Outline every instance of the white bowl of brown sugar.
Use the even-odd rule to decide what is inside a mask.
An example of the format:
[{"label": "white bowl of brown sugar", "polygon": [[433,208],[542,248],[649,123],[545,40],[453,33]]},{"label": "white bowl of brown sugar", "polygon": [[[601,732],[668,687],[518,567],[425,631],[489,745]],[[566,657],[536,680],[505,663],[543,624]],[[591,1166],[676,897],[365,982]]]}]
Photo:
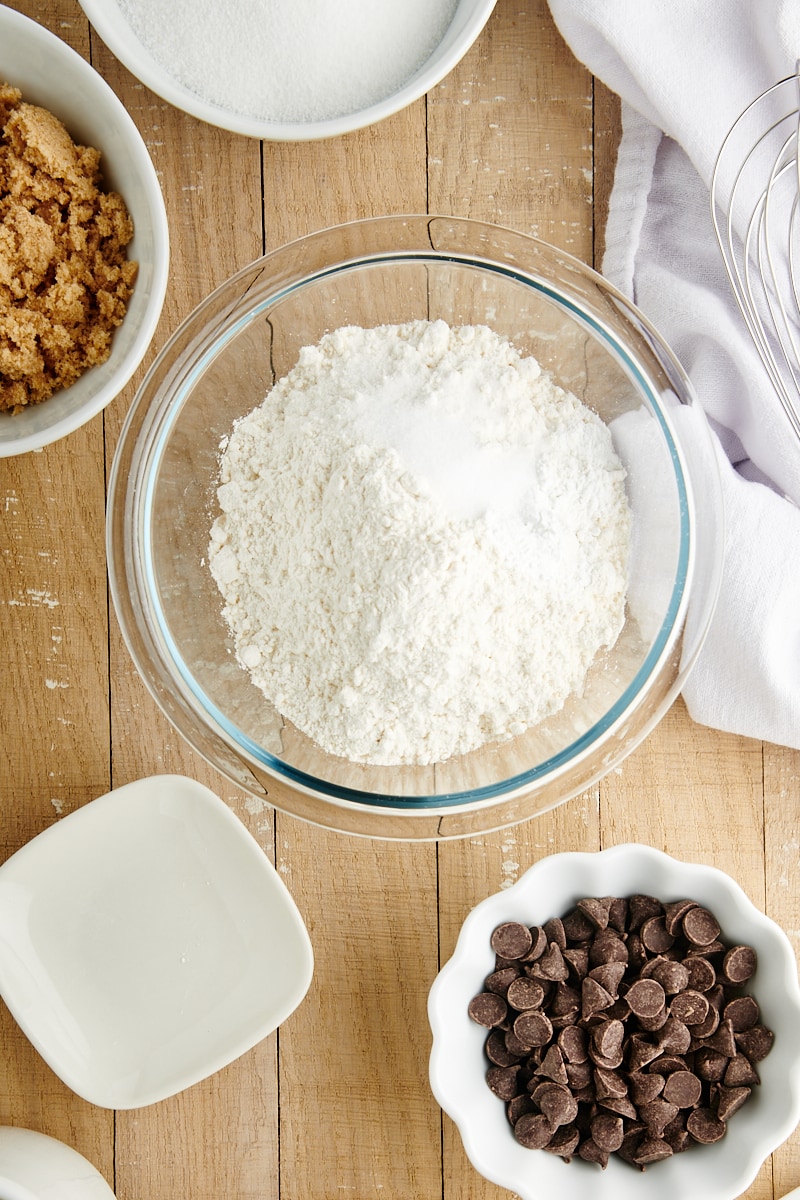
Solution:
[{"label": "white bowl of brown sugar", "polygon": [[70,433],[98,414],[126,385],[148,349],[160,315],[167,283],[169,252],[166,213],[157,176],[142,137],[119,99],[98,73],[66,43],[31,19],[0,5],[0,456],[10,456],[41,448]]},{"label": "white bowl of brown sugar", "polygon": [[800,1118],[800,995],[794,951],[780,927],[755,907],[735,881],[718,869],[679,861],[650,847],[630,844],[595,853],[566,853],[543,858],[509,888],[487,898],[466,916],[453,953],[432,985],[428,1008],[433,1037],[429,1076],[435,1097],[458,1127],[469,1160],[482,1175],[526,1200],[552,1195],[564,1200],[660,1200],[676,1197],[730,1200],[744,1192],[770,1154],[789,1136]]}]

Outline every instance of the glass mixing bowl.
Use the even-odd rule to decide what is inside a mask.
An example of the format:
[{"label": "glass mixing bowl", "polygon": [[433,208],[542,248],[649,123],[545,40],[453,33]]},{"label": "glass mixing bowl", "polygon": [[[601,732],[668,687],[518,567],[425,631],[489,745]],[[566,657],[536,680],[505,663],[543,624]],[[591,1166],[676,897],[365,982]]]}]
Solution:
[{"label": "glass mixing bowl", "polygon": [[[394,839],[462,837],[516,823],[570,799],[617,765],[655,725],[679,692],[707,632],[719,583],[723,539],[719,483],[708,425],[676,360],[647,321],[603,279],[571,256],[525,235],[469,220],[416,216],[383,218],[336,227],[293,242],[246,267],[208,297],[168,342],[142,384],[123,427],[110,480],[107,544],[112,597],[125,640],[144,681],[169,719],[193,747],[236,784],[299,817],[343,832]],[[613,649],[596,657],[582,690],[555,715],[514,738],[429,766],[375,766],[327,754],[271,706],[238,663],[206,556],[217,504],[220,448],[236,420],[254,409],[296,362],[300,349],[338,326],[402,323],[417,319],[487,325],[533,356],[607,423],[625,470],[633,526],[625,625]]]}]

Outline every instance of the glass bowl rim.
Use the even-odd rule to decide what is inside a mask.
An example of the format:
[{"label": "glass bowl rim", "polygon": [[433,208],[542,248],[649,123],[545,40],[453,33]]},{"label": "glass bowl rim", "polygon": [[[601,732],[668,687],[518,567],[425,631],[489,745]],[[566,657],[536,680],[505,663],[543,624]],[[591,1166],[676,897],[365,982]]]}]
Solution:
[{"label": "glass bowl rim", "polygon": [[[671,420],[641,364],[604,323],[564,290],[537,274],[473,253],[456,253],[423,248],[380,253],[360,253],[306,274],[272,290],[241,314],[236,303],[199,347],[176,387],[156,401],[147,452],[136,478],[141,481],[142,553],[148,610],[153,615],[171,684],[184,685],[183,698],[229,749],[294,787],[343,807],[424,812],[474,810],[505,800],[574,766],[633,711],[679,634],[693,576],[695,513],[691,482]],[[533,767],[496,782],[460,791],[406,795],[363,790],[316,777],[264,749],[226,717],[195,680],[171,636],[155,582],[151,543],[154,479],[174,422],[187,402],[193,383],[225,345],[267,308],[286,296],[325,278],[348,271],[406,261],[446,263],[497,272],[539,292],[564,309],[595,336],[621,364],[647,400],[665,438],[679,497],[680,532],[678,562],[667,611],[645,659],[620,697],[591,727],[561,750]],[[222,284],[191,314],[163,349],[164,356],[187,323],[198,322],[203,309],[235,282],[289,247],[282,247],[251,263]],[[578,260],[558,250],[558,254],[589,279],[601,280],[604,290],[615,293],[605,279]],[[147,377],[134,401],[119,442],[122,446],[133,412],[146,397]],[[508,231],[534,245],[556,250],[534,238]],[[453,218],[453,224],[481,226],[485,223]],[[115,490],[112,472],[109,507]]]}]

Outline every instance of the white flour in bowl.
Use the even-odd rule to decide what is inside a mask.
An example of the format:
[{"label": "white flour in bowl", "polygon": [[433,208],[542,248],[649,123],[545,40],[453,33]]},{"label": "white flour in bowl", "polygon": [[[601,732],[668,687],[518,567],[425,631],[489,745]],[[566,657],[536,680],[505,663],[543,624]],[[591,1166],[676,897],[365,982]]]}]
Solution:
[{"label": "white flour in bowl", "polygon": [[603,421],[486,326],[451,328],[444,322],[417,321],[405,325],[338,329],[300,352],[298,364],[271,390],[263,404],[237,423],[221,454],[220,514],[211,531],[210,568],[222,594],[239,661],[278,710],[329,753],[375,764],[427,764],[469,751],[493,739],[508,739],[561,708],[569,695],[579,690],[596,653],[614,643],[623,624],[630,522],[622,469]]}]

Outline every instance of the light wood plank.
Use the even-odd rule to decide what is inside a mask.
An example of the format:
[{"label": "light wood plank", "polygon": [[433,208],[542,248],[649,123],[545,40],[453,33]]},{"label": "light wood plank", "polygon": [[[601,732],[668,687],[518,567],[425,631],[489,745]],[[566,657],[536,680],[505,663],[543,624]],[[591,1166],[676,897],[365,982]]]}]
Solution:
[{"label": "light wood plank", "polygon": [[[334,1195],[389,1199],[440,1195],[441,1173],[437,1110],[427,1085],[426,988],[436,969],[436,848],[379,842],[324,832],[278,814],[278,864],[308,921],[317,962],[310,997],[280,1030],[281,1116],[281,1200],[327,1200]],[[423,100],[375,127],[328,141],[294,145],[265,144],[265,228],[268,248],[333,224],[386,213],[425,211],[425,109]]]},{"label": "light wood plank", "polygon": [[[110,730],[108,714],[108,633],[103,545],[104,454],[102,417],[97,418],[65,439],[44,450],[0,461],[0,634],[3,693],[3,737],[0,752],[0,861],[67,813],[106,791],[110,781]],[[19,1125],[47,1133],[75,1147],[113,1183],[113,1114],[95,1108],[76,1097],[45,1064],[0,1003],[0,1124]],[[17,0],[13,7],[58,34],[80,53],[88,53],[88,24],[73,0]]]},{"label": "light wood plank", "polygon": [[[539,236],[590,262],[592,251],[591,211],[592,123],[590,76],[565,47],[542,1],[524,9],[501,0],[483,35],[463,61],[429,96],[429,210],[495,222]],[[468,911],[486,896],[512,884],[533,862],[560,849],[599,849],[598,790],[594,789],[561,808],[505,831],[439,845],[440,921],[440,958],[443,963],[452,951],[461,924]],[[494,1200],[509,1194],[481,1178],[466,1159],[457,1131],[449,1118],[443,1116],[444,1196],[460,1200]]]},{"label": "light wood plank", "polygon": [[[764,780],[765,790],[764,811],[766,878],[766,911],[786,932],[797,955],[800,951],[800,831],[798,827],[798,806],[800,802],[800,752],[764,743]],[[795,1130],[793,1134],[773,1155],[774,1197],[782,1197],[800,1184],[800,1130]]]}]

